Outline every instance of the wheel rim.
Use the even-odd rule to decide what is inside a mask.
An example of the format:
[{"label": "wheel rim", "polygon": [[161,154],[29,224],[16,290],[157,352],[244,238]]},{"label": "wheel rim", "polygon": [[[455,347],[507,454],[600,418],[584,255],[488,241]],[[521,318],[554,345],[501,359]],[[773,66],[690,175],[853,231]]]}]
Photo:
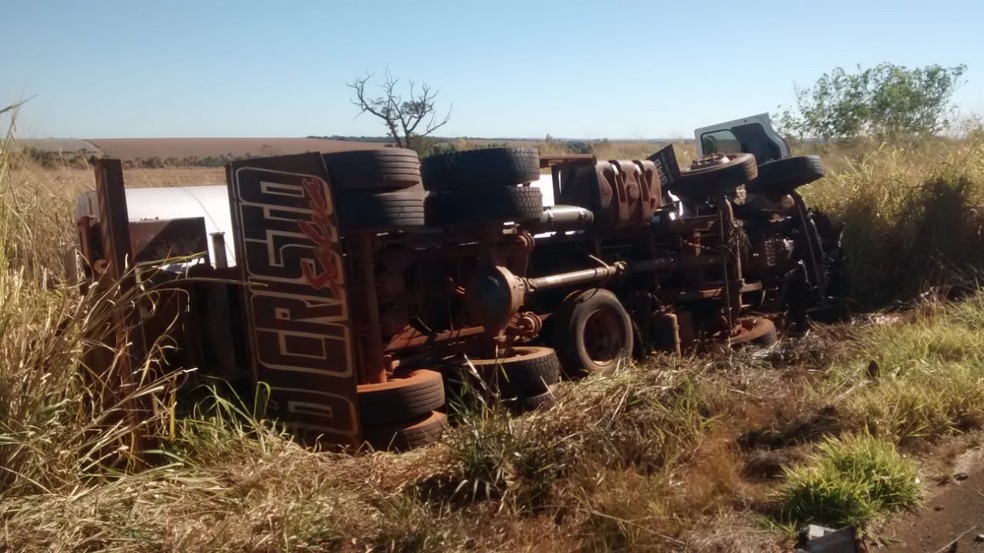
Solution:
[{"label": "wheel rim", "polygon": [[584,350],[590,360],[598,366],[605,366],[617,361],[621,354],[625,341],[625,333],[620,316],[610,309],[598,309],[590,314],[585,321],[583,335]]},{"label": "wheel rim", "polygon": [[767,336],[775,332],[775,327],[773,323],[767,319],[759,317],[752,319],[745,319],[740,321],[735,330],[737,332],[730,337],[730,344],[735,347],[767,340]]}]

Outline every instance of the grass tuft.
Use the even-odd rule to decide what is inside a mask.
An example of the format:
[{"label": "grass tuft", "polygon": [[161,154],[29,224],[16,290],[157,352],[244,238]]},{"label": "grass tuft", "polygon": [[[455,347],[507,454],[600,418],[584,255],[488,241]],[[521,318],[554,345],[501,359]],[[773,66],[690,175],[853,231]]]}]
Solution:
[{"label": "grass tuft", "polygon": [[900,455],[892,443],[869,435],[858,434],[828,440],[820,445],[817,454],[807,463],[785,471],[786,482],[779,491],[783,516],[793,522],[800,523],[813,522],[835,526],[852,525],[863,527],[879,515],[916,505],[921,497],[914,464]]}]

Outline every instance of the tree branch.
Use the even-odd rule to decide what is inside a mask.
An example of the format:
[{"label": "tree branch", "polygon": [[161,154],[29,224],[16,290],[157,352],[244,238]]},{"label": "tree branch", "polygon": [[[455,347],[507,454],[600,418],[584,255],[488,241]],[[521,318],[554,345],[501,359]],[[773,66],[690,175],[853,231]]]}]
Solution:
[{"label": "tree branch", "polygon": [[359,107],[360,113],[368,113],[381,120],[387,129],[390,137],[401,147],[411,147],[414,138],[428,136],[448,123],[451,116],[451,109],[438,121],[436,114],[436,100],[439,94],[425,83],[421,83],[419,90],[415,81],[408,81],[409,96],[405,99],[398,92],[399,79],[395,78],[387,69],[384,81],[379,86],[382,95],[375,97],[369,97],[366,88],[374,75],[367,73],[365,77],[357,79],[346,85],[354,91],[353,105]]}]

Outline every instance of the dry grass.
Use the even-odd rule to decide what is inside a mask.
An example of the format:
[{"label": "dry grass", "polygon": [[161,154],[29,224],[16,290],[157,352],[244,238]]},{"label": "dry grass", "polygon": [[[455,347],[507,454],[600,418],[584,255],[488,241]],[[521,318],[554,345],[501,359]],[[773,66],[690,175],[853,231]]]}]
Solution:
[{"label": "dry grass", "polygon": [[984,138],[975,134],[960,142],[934,141],[909,145],[867,144],[849,154],[843,153],[824,157],[829,166],[840,167],[829,176],[803,190],[807,199],[846,225],[844,243],[854,297],[867,306],[877,306],[893,300],[910,298],[933,287],[975,288],[979,271],[984,265]]},{"label": "dry grass", "polygon": [[[926,299],[890,325],[860,324],[821,330],[784,342],[767,356],[721,350],[693,357],[655,357],[644,365],[560,386],[554,409],[513,418],[496,408],[465,412],[442,443],[406,454],[368,453],[346,456],[307,451],[221,394],[203,394],[211,400],[183,418],[171,418],[170,381],[158,380],[153,359],[143,361],[145,381],[128,393],[152,398],[152,416],[139,423],[158,437],[159,465],[142,471],[127,470],[131,434],[125,397],[110,402],[82,362],[88,337],[105,328],[117,309],[139,298],[114,298],[110,289],[84,295],[60,278],[61,252],[71,240],[70,205],[78,192],[91,187],[91,172],[75,169],[13,169],[0,157],[0,427],[0,545],[15,551],[201,551],[664,550],[769,550],[789,542],[777,490],[792,489],[797,471],[807,474],[840,435],[867,431],[878,447],[844,448],[848,459],[888,459],[897,447],[919,459],[949,438],[984,426],[981,342],[984,329],[984,296],[974,295],[958,303]],[[885,285],[884,297],[909,297],[929,284],[953,284],[938,268],[964,263],[966,277],[978,262],[976,251],[961,258],[948,237],[972,238],[983,172],[969,156],[978,146],[971,141],[943,146],[942,165],[926,166],[914,154],[888,148],[860,160],[843,158],[831,179],[810,191],[812,199],[850,222],[872,222],[848,235],[850,252],[872,254],[854,261],[856,290],[870,292]],[[128,185],[179,185],[223,182],[221,169],[127,170]],[[914,283],[895,284],[898,248],[940,248],[930,268],[907,261]],[[645,157],[638,152],[615,149],[598,153],[605,158]],[[874,504],[856,520],[862,524],[888,504]]]}]

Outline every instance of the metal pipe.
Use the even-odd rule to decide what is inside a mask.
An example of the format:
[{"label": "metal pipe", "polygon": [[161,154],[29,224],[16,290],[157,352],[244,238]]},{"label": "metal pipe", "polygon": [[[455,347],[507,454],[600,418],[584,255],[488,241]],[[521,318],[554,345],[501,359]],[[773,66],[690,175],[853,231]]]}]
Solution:
[{"label": "metal pipe", "polygon": [[218,231],[210,234],[211,239],[214,252],[214,267],[218,269],[224,269],[228,268],[228,261],[224,237],[224,232]]},{"label": "metal pipe", "polygon": [[686,256],[681,258],[671,257],[657,258],[628,263],[620,261],[609,266],[525,279],[526,284],[530,293],[561,287],[597,282],[602,282],[622,274],[633,274],[669,268],[677,266],[690,267],[700,267],[720,265],[724,262],[723,256],[715,254],[696,256]]},{"label": "metal pipe", "polygon": [[610,266],[576,271],[534,278],[525,279],[529,293],[566,286],[571,286],[605,281],[626,271],[627,265],[623,262],[617,262]]},{"label": "metal pipe", "polygon": [[528,228],[534,233],[547,232],[560,232],[572,230],[583,230],[588,228],[594,223],[594,213],[582,207],[572,206],[552,206],[545,208],[539,220],[528,224]]}]

